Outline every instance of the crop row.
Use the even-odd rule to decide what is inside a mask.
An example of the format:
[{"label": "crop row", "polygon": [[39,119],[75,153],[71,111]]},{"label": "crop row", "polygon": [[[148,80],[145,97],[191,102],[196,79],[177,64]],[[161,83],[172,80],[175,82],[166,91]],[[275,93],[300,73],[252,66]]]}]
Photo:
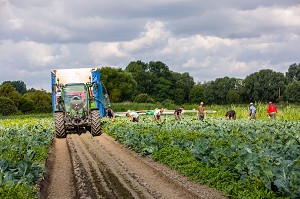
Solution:
[{"label": "crop row", "polygon": [[44,165],[48,154],[48,149],[53,138],[53,118],[48,118],[22,117],[23,118],[9,119],[4,119],[0,120],[0,198],[38,198],[36,187],[37,182],[42,178],[45,171]]},{"label": "crop row", "polygon": [[222,120],[222,118],[207,117],[204,122],[197,121],[191,116],[185,116],[184,120],[180,121],[174,121],[172,117],[165,116],[165,121],[160,124],[153,123],[153,118],[148,116],[141,116],[141,122],[137,123],[130,123],[126,118],[119,118],[118,121],[105,124],[105,130],[119,141],[131,148],[142,154],[151,156],[158,161],[165,163],[182,173],[199,182],[204,183],[217,188],[223,191],[229,196],[233,198],[300,198],[300,122],[282,121],[267,121],[242,119],[234,121]]}]

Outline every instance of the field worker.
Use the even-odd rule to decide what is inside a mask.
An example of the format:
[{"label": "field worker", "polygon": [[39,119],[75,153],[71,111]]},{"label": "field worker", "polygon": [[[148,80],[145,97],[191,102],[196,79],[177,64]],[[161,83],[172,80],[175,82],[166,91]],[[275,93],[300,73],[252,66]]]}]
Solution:
[{"label": "field worker", "polygon": [[256,111],[256,109],[252,102],[251,101],[249,109],[250,111],[249,115],[249,119],[255,119]]},{"label": "field worker", "polygon": [[161,122],[161,114],[165,111],[163,110],[165,109],[161,108],[154,111],[154,118],[157,123],[160,122]]},{"label": "field worker", "polygon": [[201,102],[197,109],[197,115],[199,119],[199,120],[203,121],[204,118],[206,114],[206,110],[204,106],[204,104],[205,103]]},{"label": "field worker", "polygon": [[107,112],[108,120],[111,121],[109,120],[114,121],[115,117],[115,115],[112,109],[110,108],[112,107],[108,107]]},{"label": "field worker", "polygon": [[175,119],[176,120],[181,120],[182,116],[183,107],[180,107],[176,108],[174,113]]},{"label": "field worker", "polygon": [[131,112],[127,112],[126,115],[128,117],[130,117],[130,121],[133,122],[138,122],[139,120],[139,114],[133,111]]},{"label": "field worker", "polygon": [[268,111],[267,112],[270,118],[271,119],[275,119],[277,114],[278,114],[277,107],[271,102],[269,102]]},{"label": "field worker", "polygon": [[227,111],[224,117],[225,121],[227,117],[231,120],[234,119],[232,120],[236,120],[236,112],[234,110],[231,110]]}]

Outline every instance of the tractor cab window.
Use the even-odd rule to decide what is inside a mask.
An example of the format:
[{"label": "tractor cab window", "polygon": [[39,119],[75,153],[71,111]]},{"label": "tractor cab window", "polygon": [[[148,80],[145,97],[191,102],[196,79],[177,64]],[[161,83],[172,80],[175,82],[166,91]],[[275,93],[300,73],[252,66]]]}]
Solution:
[{"label": "tractor cab window", "polygon": [[[69,112],[74,109],[74,104],[82,104],[83,107],[82,107],[86,112],[87,106],[87,93],[86,88],[84,84],[67,84],[64,89],[65,89],[64,104],[65,102],[66,111]],[[79,111],[79,110],[83,111],[80,109],[76,108],[75,111]],[[71,107],[70,105],[71,103]]]}]

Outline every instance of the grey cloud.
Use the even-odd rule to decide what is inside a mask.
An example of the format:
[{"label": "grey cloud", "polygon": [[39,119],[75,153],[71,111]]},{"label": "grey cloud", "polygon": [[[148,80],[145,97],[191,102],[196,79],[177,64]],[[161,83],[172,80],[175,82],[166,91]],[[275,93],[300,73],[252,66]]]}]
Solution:
[{"label": "grey cloud", "polygon": [[238,1],[230,0],[219,2],[214,1],[180,0],[163,0],[157,1],[138,0],[118,1],[98,0],[86,2],[82,1],[49,1],[31,0],[27,1],[19,0],[1,0],[0,5],[0,83],[6,80],[22,80],[30,87],[50,89],[49,77],[51,68],[64,68],[94,66],[111,66],[125,68],[130,61],[141,60],[145,62],[154,61],[161,61],[167,64],[171,70],[182,72],[188,72],[198,81],[206,81],[225,76],[242,78],[251,73],[267,67],[278,71],[285,72],[290,64],[299,62],[297,48],[300,44],[300,29],[298,12],[300,8],[299,0],[289,0],[285,1],[271,0]]}]

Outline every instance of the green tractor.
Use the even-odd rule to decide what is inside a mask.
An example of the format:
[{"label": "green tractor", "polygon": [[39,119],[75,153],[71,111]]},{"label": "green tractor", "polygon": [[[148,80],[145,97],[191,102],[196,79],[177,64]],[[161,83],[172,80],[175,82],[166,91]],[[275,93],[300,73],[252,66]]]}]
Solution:
[{"label": "green tractor", "polygon": [[54,114],[56,138],[65,138],[68,132],[78,132],[83,129],[87,130],[94,136],[101,135],[101,118],[106,116],[106,108],[110,106],[108,95],[105,88],[100,81],[100,74],[97,69],[85,68],[79,69],[60,69],[51,71],[52,81],[52,106]]}]

